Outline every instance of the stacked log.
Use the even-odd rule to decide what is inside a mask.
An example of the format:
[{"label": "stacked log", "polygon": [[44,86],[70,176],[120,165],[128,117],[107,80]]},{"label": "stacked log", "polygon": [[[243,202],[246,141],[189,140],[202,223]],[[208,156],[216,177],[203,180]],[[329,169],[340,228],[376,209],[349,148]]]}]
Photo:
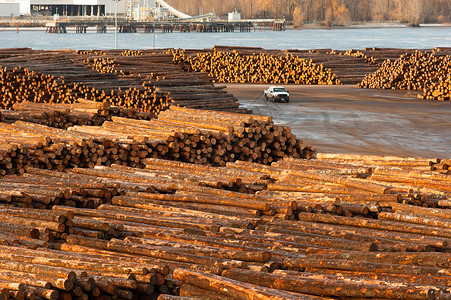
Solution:
[{"label": "stacked log", "polygon": [[411,54],[404,54],[398,59],[394,61],[387,60],[382,64],[381,68],[374,73],[366,77],[357,87],[364,88],[400,89],[415,90],[423,90],[423,95],[419,95],[417,98],[431,100],[439,100],[444,101],[449,99],[447,75],[449,78],[451,56],[442,54],[441,52],[424,52],[418,51]]},{"label": "stacked log", "polygon": [[[112,117],[113,121],[104,122],[102,126],[74,126],[66,130],[59,129],[19,120],[11,124],[0,123],[0,131],[5,142],[0,165],[1,174],[23,174],[28,167],[62,170],[76,166],[93,168],[96,164],[110,165],[117,164],[144,168],[147,158],[163,158],[199,164],[207,164],[223,166],[228,162],[243,160],[268,164],[287,156],[307,158],[314,158],[315,151],[313,147],[305,145],[290,132],[289,128],[275,125],[269,117],[205,111],[173,107],[151,121]],[[39,105],[25,104],[38,109]]]},{"label": "stacked log", "polygon": [[273,164],[269,167],[241,161],[226,164],[227,166],[236,169],[257,172],[278,181],[267,185],[267,189],[258,192],[259,196],[288,197],[297,202],[298,209],[293,212],[295,219],[300,219],[303,213],[327,212],[348,217],[354,215],[370,218],[394,218],[399,216],[383,214],[391,211],[396,203],[400,203],[433,208],[446,207],[450,191],[448,171],[444,172],[431,171],[431,165],[439,165],[438,160],[445,166],[447,160],[420,158],[384,157],[374,156],[318,154],[319,161],[315,160],[311,161],[286,158]]},{"label": "stacked log", "polygon": [[119,55],[124,56],[135,56],[144,55],[142,54],[144,53],[139,50],[125,50]]},{"label": "stacked log", "polygon": [[445,101],[451,101],[451,77],[448,72],[448,75],[444,75],[443,77],[440,77],[436,83],[434,82],[427,86],[423,89],[424,93],[423,95],[418,95],[419,100],[420,99],[432,100]]},{"label": "stacked log", "polygon": [[[358,50],[355,50],[351,49],[343,52],[338,52],[339,55],[347,55],[363,59],[363,60],[369,64],[374,65],[378,65],[378,64],[375,58],[364,53]],[[328,53],[329,54],[337,54],[337,51],[334,50]]]},{"label": "stacked log", "polygon": [[131,74],[126,74],[120,71],[116,70],[115,71],[114,65],[115,67],[114,61],[113,59],[103,58],[95,58],[91,60],[87,59],[86,63],[91,64],[93,69],[100,73],[106,74],[111,73],[118,73],[121,75],[129,75]]},{"label": "stacked log", "polygon": [[74,125],[101,125],[110,118],[108,110],[110,106],[108,102],[97,102],[78,99],[82,101],[74,104],[51,104],[37,103],[25,101],[20,103],[16,103],[12,106],[14,110],[1,110],[3,123],[12,123],[18,120],[35,123],[52,127],[66,129]]},{"label": "stacked log", "polygon": [[[199,297],[203,293],[222,299],[232,295],[241,299],[267,292],[273,297],[280,296],[280,291],[292,292],[293,297],[309,299],[305,294],[326,297],[348,297],[396,299],[447,299],[449,293],[448,262],[451,256],[447,253],[449,237],[449,212],[445,209],[422,208],[406,203],[402,191],[406,190],[411,196],[424,183],[430,197],[450,199],[451,193],[448,176],[440,175],[440,182],[434,180],[428,168],[431,159],[365,156],[355,156],[318,154],[319,161],[288,160],[275,163],[271,167],[245,163],[240,163],[240,169],[270,175],[273,179],[279,178],[276,183],[286,176],[295,174],[304,178],[314,177],[299,170],[316,170],[316,182],[330,180],[331,173],[342,177],[365,178],[369,185],[359,184],[361,191],[352,191],[351,184],[356,189],[357,181],[344,180],[340,182],[352,195],[343,195],[341,199],[352,200],[356,203],[379,203],[389,210],[376,212],[375,220],[336,216],[305,212],[300,212],[296,221],[269,219],[252,230],[239,230],[242,238],[248,231],[253,237],[280,238],[284,236],[299,239],[313,235],[316,243],[320,243],[320,237],[340,237],[347,241],[341,244],[337,240],[331,241],[333,245],[304,243],[304,257],[285,257],[281,268],[270,273],[249,269],[227,269],[222,272],[222,277],[188,270],[174,270],[174,277],[183,282],[180,290],[181,296]],[[376,183],[390,186],[391,194],[383,194],[384,188],[377,194],[368,193]],[[377,175],[385,170],[393,171],[401,185]],[[280,193],[277,197],[294,199],[295,193]],[[321,194],[304,192],[303,196],[311,195],[312,199],[321,199]],[[219,232],[239,233],[237,229],[224,229]],[[411,181],[409,177],[430,179]],[[279,240],[273,244],[281,244]],[[275,254],[272,259],[277,259]]]},{"label": "stacked log", "polygon": [[74,126],[68,130],[105,138],[113,136],[128,136],[133,133],[138,140],[140,136],[150,139],[146,143],[149,153],[138,157],[136,165],[142,164],[144,159],[148,157],[161,157],[199,164],[208,164],[224,166],[227,161],[244,160],[267,164],[280,159],[286,155],[296,157],[310,158],[314,156],[314,148],[305,145],[290,132],[289,128],[275,125],[269,117],[257,117],[259,116],[197,110],[174,106],[159,114],[158,118],[150,121],[134,121],[127,119],[113,118],[113,122],[107,122],[100,127]]},{"label": "stacked log", "polygon": [[65,168],[73,166],[92,167],[99,163],[106,162],[107,158],[120,151],[120,147],[118,143],[110,143],[106,140],[104,144],[94,141],[93,137],[79,134],[74,134],[65,130],[45,126],[21,121],[11,124],[0,123],[0,126],[4,142],[3,156],[1,167],[2,174],[23,174],[28,167],[52,169],[63,171]]},{"label": "stacked log", "polygon": [[172,54],[159,51],[127,51],[122,52],[120,55],[114,52],[103,53],[102,55],[88,55],[84,62],[95,70],[103,74],[113,74],[128,78],[133,77],[142,78],[150,82],[158,88],[160,92],[169,94],[175,104],[186,107],[204,109],[245,113],[251,113],[246,109],[240,108],[236,98],[224,91],[224,87],[216,87],[211,83],[211,79],[205,74],[198,73],[194,74],[184,72],[181,66],[177,66],[172,63]]},{"label": "stacked log", "polygon": [[[212,151],[212,161],[222,166],[226,161],[245,160],[266,164],[280,159],[285,156],[308,158],[314,157],[315,149],[305,145],[292,134],[290,128],[276,125],[274,123],[270,117],[262,117],[258,116],[216,112],[208,112],[178,107],[172,107],[158,116],[158,120],[164,124],[165,122],[181,126],[192,126],[196,127],[201,131],[210,132],[213,139],[210,139],[214,148],[224,151]],[[215,132],[221,135],[225,135],[227,142],[223,143],[220,139],[216,138],[216,146],[214,146]]]},{"label": "stacked log", "polygon": [[156,113],[168,107],[171,100],[165,95],[158,93],[153,86],[148,83],[143,83],[142,86],[128,89],[108,92],[89,87],[83,84],[67,82],[63,77],[57,77],[50,75],[40,74],[25,68],[0,68],[0,88],[2,92],[2,108],[7,109],[11,109],[14,104],[26,101],[41,103],[74,103],[80,98],[102,102],[107,101],[113,105],[129,109],[136,109],[143,112]]},{"label": "stacked log", "polygon": [[205,72],[217,82],[240,83],[263,83],[323,84],[339,84],[339,82],[329,69],[298,57],[289,54],[285,56],[277,56],[260,53],[249,55],[232,52],[213,51],[204,53],[200,53],[195,56],[188,56],[183,50],[172,50],[173,59],[174,63],[178,63],[187,66],[187,71],[198,72]]},{"label": "stacked log", "polygon": [[75,54],[80,55],[95,55],[97,56],[102,55],[106,55],[106,51],[100,50],[77,50],[76,49]]},{"label": "stacked log", "polygon": [[432,171],[436,171],[447,175],[451,174],[451,168],[450,170],[451,164],[451,160],[449,159],[442,159],[439,161],[431,161],[431,165],[430,168]]},{"label": "stacked log", "polygon": [[[154,91],[158,103],[160,96],[170,101],[169,93],[173,93],[173,98],[180,100],[177,104],[198,108],[250,113],[249,110],[239,108],[237,99],[220,88],[214,86],[207,76],[187,74],[179,67],[172,64],[172,56],[145,50],[138,60],[133,56],[122,56],[120,51],[28,51],[22,55],[12,55],[0,60],[0,64],[12,69],[19,65],[35,72],[54,76],[58,78],[64,78],[64,82],[86,87],[77,96],[90,99],[109,98],[111,94],[116,95],[127,94],[129,98],[141,97],[145,98],[151,95],[149,88]],[[114,61],[113,66],[117,72],[105,74],[101,74],[91,68],[93,60],[103,60]],[[126,108],[144,110],[140,108],[145,103],[129,101],[124,101],[120,99],[116,102],[110,101],[113,105],[120,105]],[[142,87],[147,86],[149,81],[153,81],[150,87]],[[155,84],[159,90],[154,89]]]},{"label": "stacked log", "polygon": [[[342,84],[360,84],[365,76],[371,76],[372,73],[376,72],[385,61],[389,60],[393,62],[397,60],[403,55],[415,55],[416,49],[377,48],[373,47],[360,50],[333,50],[329,49],[307,50],[287,50],[287,52],[302,58],[312,61],[317,64],[321,64],[332,71]],[[436,48],[429,50],[423,52],[440,56],[451,55],[451,48]]]},{"label": "stacked log", "polygon": [[[28,168],[27,173],[22,176],[13,175],[9,175],[2,178],[1,189],[3,194],[2,203],[11,206],[29,208],[48,209],[55,205],[61,205],[82,208],[95,208],[102,204],[111,202],[112,197],[120,194],[117,185],[108,182],[96,183],[89,183],[89,178],[79,178],[66,173],[61,173],[50,170]],[[20,187],[17,187],[14,192],[7,192],[9,188],[20,183]],[[46,180],[46,176],[52,180]]]},{"label": "stacked log", "polygon": [[[196,108],[248,113],[252,112],[239,107],[237,99],[220,88],[213,85],[208,77],[200,74],[186,74],[182,69],[172,63],[172,56],[158,51],[125,51],[121,52],[113,50],[109,51],[96,51],[54,51],[50,53],[46,51],[35,51],[15,60],[11,58],[0,61],[5,66],[14,67],[19,64],[33,71],[48,74],[55,74],[64,77],[65,81],[84,85],[95,89],[109,95],[112,90],[116,93],[121,93],[130,88],[142,89],[142,84],[149,81],[159,89],[158,94],[172,98],[180,105]],[[97,73],[95,64],[99,64],[98,69],[110,70],[109,72]],[[139,54],[139,59],[133,55],[129,56],[122,53]],[[102,62],[108,62],[107,66],[101,67]]]},{"label": "stacked log", "polygon": [[169,293],[165,278],[169,271],[168,267],[160,262],[149,259],[135,258],[115,252],[101,253],[87,253],[79,254],[68,251],[45,249],[29,249],[22,247],[1,245],[0,250],[0,285],[2,289],[2,295],[6,294],[6,299],[46,299],[50,300],[65,299],[89,299],[93,298],[106,299],[132,299],[136,297],[151,297],[156,299],[161,293]]},{"label": "stacked log", "polygon": [[[362,54],[374,61],[375,61],[377,66],[381,66],[384,61],[389,60],[393,61],[398,59],[400,57],[405,54],[411,54],[415,53],[416,49],[411,49],[389,48],[382,48],[372,47],[370,48],[364,48],[363,50],[359,50]],[[425,50],[428,51],[430,50]]]},{"label": "stacked log", "polygon": [[[327,49],[309,50],[288,50],[284,51],[278,50],[266,50],[261,48],[245,47],[236,47],[216,46],[211,50],[184,50],[185,54],[190,57],[194,57],[199,54],[203,54],[214,51],[221,52],[238,53],[242,55],[252,56],[258,53],[262,55],[265,55],[277,57],[284,57],[288,54],[307,61],[310,61],[319,66],[323,66],[324,69],[329,69],[342,84],[356,84],[362,81],[365,75],[375,72],[377,70],[377,66],[369,63],[360,57],[340,55],[346,51],[339,51]],[[400,52],[394,59],[398,58],[404,52]],[[374,56],[371,53],[367,54],[369,59]],[[386,53],[386,51],[381,51],[383,57]],[[186,64],[183,68],[187,69]],[[180,61],[178,63],[183,66]]]},{"label": "stacked log", "polygon": [[97,102],[79,98],[76,103],[68,104],[60,104],[38,103],[25,101],[20,103],[15,103],[12,110],[1,110],[2,121],[6,123],[13,123],[18,120],[44,125],[57,128],[66,129],[75,125],[100,126],[106,121],[111,119],[112,116],[116,116],[144,120],[149,120],[154,116],[152,113],[140,112],[138,110],[121,108],[116,106],[111,106],[109,102]]},{"label": "stacked log", "polygon": [[[77,231],[66,231],[53,240],[44,241],[40,233],[37,238],[15,236],[7,239],[8,232],[2,233],[7,258],[25,259],[31,249],[13,257],[17,246],[32,248],[31,240],[53,249],[39,249],[33,264],[52,264],[56,261],[40,258],[43,253],[76,268],[77,272],[86,270],[88,277],[107,276],[150,282],[151,277],[135,273],[134,278],[124,278],[121,271],[94,268],[94,261],[105,267],[130,263],[174,270],[160,285],[144,289],[188,297],[245,297],[249,296],[312,299],[316,297],[346,297],[403,299],[447,299],[449,282],[447,265],[449,259],[448,246],[451,236],[447,206],[438,204],[450,203],[451,191],[448,176],[430,170],[430,159],[318,154],[318,160],[284,159],[269,166],[239,161],[224,167],[199,166],[187,163],[146,158],[146,169],[136,169],[120,165],[98,166],[92,169],[75,168],[65,173],[30,168],[24,176],[6,176],[2,182],[2,186],[24,186],[22,192],[33,195],[52,190],[69,190],[75,205],[68,202],[53,203],[52,210],[17,207],[13,201],[0,210],[2,221],[12,222],[8,228],[17,228],[18,223],[45,232],[52,233],[53,223],[62,224]],[[438,208],[417,206],[409,201],[424,196],[427,203],[434,199]],[[135,293],[134,287],[116,279],[109,281],[122,282],[118,289]],[[306,188],[303,192],[293,192],[285,187],[291,183]],[[83,206],[87,198],[98,198],[95,207]],[[308,211],[304,209],[308,203],[322,205]],[[339,207],[352,214],[337,212]],[[29,217],[23,222],[17,221],[25,215]],[[323,187],[319,193],[313,186]],[[121,193],[114,196],[112,188]],[[370,213],[364,215],[365,207]]]}]

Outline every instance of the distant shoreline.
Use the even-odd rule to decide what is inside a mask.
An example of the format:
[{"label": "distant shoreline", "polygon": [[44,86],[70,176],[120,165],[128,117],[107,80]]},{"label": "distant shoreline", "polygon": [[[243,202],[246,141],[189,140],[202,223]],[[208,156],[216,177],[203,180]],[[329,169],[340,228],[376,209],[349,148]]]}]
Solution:
[{"label": "distant shoreline", "polygon": [[414,28],[429,27],[427,28],[434,27],[451,27],[451,24],[446,23],[444,24],[421,24],[417,27],[411,26],[407,24],[397,23],[364,23],[360,24],[338,25],[331,26],[333,27],[328,27],[324,25],[312,24],[307,24],[299,26],[291,25],[286,27],[287,30],[292,30],[315,29],[328,29],[332,30],[337,29],[367,29],[376,28],[374,29],[383,28]]},{"label": "distant shoreline", "polygon": [[[409,24],[395,23],[361,23],[359,24],[340,25],[336,25],[329,27],[324,25],[316,24],[292,25],[287,25],[286,28],[287,31],[296,30],[306,30],[319,29],[317,30],[325,29],[329,30],[346,29],[368,29],[399,28],[416,28],[447,27],[451,27],[451,23],[437,24],[421,24],[417,27],[407,25]],[[44,25],[36,26],[22,26],[19,24],[18,31],[46,31],[46,27]],[[6,23],[0,23],[0,31],[17,31],[17,25],[9,26],[2,26]],[[97,31],[93,28],[88,28],[88,31]],[[107,26],[113,30],[115,26]]]}]

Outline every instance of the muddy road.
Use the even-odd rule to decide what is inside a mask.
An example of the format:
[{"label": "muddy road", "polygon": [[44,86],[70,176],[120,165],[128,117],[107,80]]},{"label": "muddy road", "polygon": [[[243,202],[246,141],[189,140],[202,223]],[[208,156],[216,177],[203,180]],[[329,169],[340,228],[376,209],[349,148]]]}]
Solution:
[{"label": "muddy road", "polygon": [[290,103],[274,103],[264,100],[263,91],[270,85],[227,84],[227,91],[236,96],[242,106],[253,110],[254,114],[271,116],[275,123],[292,127],[292,132],[306,143],[315,146],[319,152],[338,153],[352,153],[367,154],[451,158],[451,102],[434,102],[415,99],[418,92],[387,90],[359,89],[349,86],[307,86],[285,85],[290,94]]}]

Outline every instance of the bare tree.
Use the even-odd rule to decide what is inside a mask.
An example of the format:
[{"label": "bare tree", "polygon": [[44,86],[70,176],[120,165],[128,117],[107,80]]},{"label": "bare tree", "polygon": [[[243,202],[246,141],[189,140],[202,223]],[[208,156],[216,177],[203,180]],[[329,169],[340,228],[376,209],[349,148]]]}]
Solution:
[{"label": "bare tree", "polygon": [[224,16],[236,8],[240,12],[247,17],[270,18],[284,18],[288,20],[298,19],[302,16],[302,22],[324,22],[328,23],[332,22],[343,23],[350,20],[359,22],[370,21],[391,21],[395,20],[399,21],[415,23],[424,22],[447,22],[451,21],[451,0],[165,0],[171,5],[182,11],[191,14],[198,14],[201,7],[205,13],[214,11],[220,16]]}]

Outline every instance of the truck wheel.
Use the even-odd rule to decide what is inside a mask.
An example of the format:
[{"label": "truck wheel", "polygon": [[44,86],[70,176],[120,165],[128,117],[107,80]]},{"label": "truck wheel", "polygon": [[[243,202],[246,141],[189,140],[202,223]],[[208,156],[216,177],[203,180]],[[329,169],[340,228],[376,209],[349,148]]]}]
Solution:
[{"label": "truck wheel", "polygon": [[287,99],[286,102],[287,104],[289,101],[289,99]]},{"label": "truck wheel", "polygon": [[268,98],[265,94],[264,98],[265,96],[265,101],[268,101]]}]

